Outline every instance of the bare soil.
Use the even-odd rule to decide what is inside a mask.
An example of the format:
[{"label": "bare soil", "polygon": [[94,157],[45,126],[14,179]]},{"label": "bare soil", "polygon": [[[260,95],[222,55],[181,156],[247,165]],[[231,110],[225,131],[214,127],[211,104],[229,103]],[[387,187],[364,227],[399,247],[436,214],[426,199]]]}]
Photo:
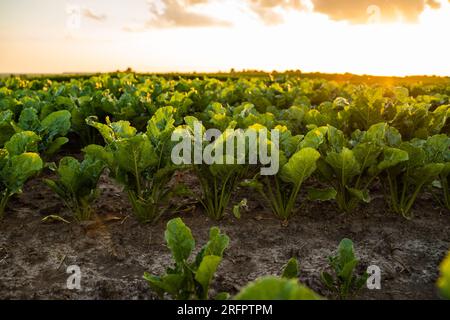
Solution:
[{"label": "bare soil", "polygon": [[[290,257],[298,257],[301,267],[301,281],[325,296],[332,297],[323,287],[320,281],[320,272],[327,268],[327,257],[333,253],[342,238],[347,237],[354,241],[357,253],[363,265],[378,265],[382,271],[382,290],[363,289],[355,298],[360,299],[438,299],[435,284],[438,274],[438,266],[450,246],[450,213],[435,207],[431,195],[425,194],[416,202],[414,219],[410,220],[389,213],[381,195],[375,195],[375,200],[351,215],[341,215],[332,202],[305,202],[299,213],[286,224],[274,218],[258,197],[245,190],[238,190],[233,201],[237,202],[245,196],[249,199],[249,209],[239,221],[229,213],[221,222],[212,221],[205,216],[198,204],[189,199],[177,201],[181,208],[168,213],[155,225],[140,225],[133,216],[125,194],[107,177],[103,177],[100,186],[102,193],[96,204],[96,216],[93,221],[84,223],[42,222],[44,216],[55,214],[64,216],[68,213],[58,198],[44,185],[41,176],[29,182],[22,194],[12,200],[4,220],[0,222],[0,299],[157,299],[142,278],[144,271],[160,274],[172,261],[164,240],[165,225],[169,219],[179,215],[191,229],[199,247],[207,241],[209,227],[217,225],[232,239],[215,278],[212,291],[235,293],[245,284],[263,275],[277,275]],[[82,271],[81,290],[69,290],[66,286],[67,275],[66,268],[70,265],[78,265]]]}]

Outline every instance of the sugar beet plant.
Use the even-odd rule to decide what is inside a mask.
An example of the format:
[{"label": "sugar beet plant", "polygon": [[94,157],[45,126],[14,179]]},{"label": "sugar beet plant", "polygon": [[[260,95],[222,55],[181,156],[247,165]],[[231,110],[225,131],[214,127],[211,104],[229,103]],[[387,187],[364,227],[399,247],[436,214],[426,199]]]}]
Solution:
[{"label": "sugar beet plant", "polygon": [[57,168],[55,168],[57,178],[53,180],[49,179],[44,180],[49,187],[61,198],[65,205],[71,212],[75,219],[79,221],[89,220],[93,211],[92,206],[93,201],[98,197],[98,190],[97,185],[100,177],[105,167],[103,160],[96,158],[96,149],[90,154],[91,147],[87,147],[85,150],[86,155],[83,161],[79,161],[72,157],[65,157],[61,159]]},{"label": "sugar beet plant", "polygon": [[[289,130],[283,126],[278,126],[275,128],[279,133],[280,137],[279,146],[279,165],[280,167],[278,173],[272,176],[257,176],[252,180],[245,181],[244,185],[248,186],[258,191],[270,206],[276,216],[282,219],[289,219],[295,211],[297,199],[303,183],[313,174],[316,169],[316,164],[320,156],[318,151],[310,147],[300,148],[301,136],[293,136]],[[268,139],[266,143],[272,143]]]},{"label": "sugar beet plant", "polygon": [[389,168],[407,160],[409,155],[399,148],[401,137],[397,130],[384,123],[373,125],[366,131],[357,131],[353,134],[351,139],[347,139],[343,132],[331,126],[320,127],[312,130],[307,134],[301,143],[301,147],[313,147],[320,151],[321,157],[318,163],[318,178],[332,187],[327,190],[309,190],[311,198],[315,199],[324,200],[335,198],[340,209],[345,212],[350,212],[361,202],[370,202],[369,190],[380,174]]},{"label": "sugar beet plant", "polygon": [[173,189],[168,185],[177,167],[171,162],[171,152],[172,148],[171,135],[174,129],[174,115],[176,111],[173,107],[159,108],[148,123],[146,133],[140,133],[126,121],[111,122],[107,119],[105,124],[97,122],[92,119],[87,119],[88,124],[98,129],[106,143],[105,147],[93,145],[89,146],[89,153],[104,161],[109,169],[110,173],[115,180],[124,186],[136,217],[143,223],[156,221],[163,213],[166,207],[164,205],[169,201]]},{"label": "sugar beet plant", "polygon": [[229,238],[224,234],[222,234],[218,228],[214,227],[210,229],[209,240],[202,248],[194,259],[190,259],[191,254],[195,247],[195,241],[190,230],[183,222],[180,218],[169,220],[165,233],[165,238],[168,246],[171,251],[175,266],[167,268],[166,274],[159,276],[152,275],[148,273],[144,273],[144,277],[148,282],[150,288],[155,291],[162,299],[166,293],[174,299],[181,300],[191,299],[196,300],[200,299],[204,300],[209,298],[209,290],[210,284],[218,267],[221,262],[223,254],[229,243]]},{"label": "sugar beet plant", "polygon": [[5,144],[5,148],[0,149],[0,219],[3,218],[6,206],[10,198],[14,195],[21,192],[24,184],[30,178],[38,173],[43,167],[43,162],[38,153],[34,152],[37,150],[37,143],[40,139],[32,132],[22,132],[15,135]]},{"label": "sugar beet plant", "polygon": [[[212,142],[207,139],[203,139],[205,131],[204,127],[200,125],[197,119],[193,117],[185,117],[186,125],[177,128],[180,137],[187,137],[191,150],[192,159],[195,159],[195,148],[198,148],[203,156],[199,163],[193,163],[191,167],[200,182],[201,191],[200,195],[194,195],[202,205],[207,215],[213,219],[218,220],[222,218],[229,203],[232,195],[241,180],[251,168],[245,161],[245,155],[248,148],[248,142],[242,150],[238,150],[236,142],[240,139],[245,139],[245,132],[233,129],[233,123],[222,133],[218,134]],[[204,155],[209,155],[211,163],[203,161]],[[230,142],[233,146],[231,150],[226,148]],[[200,126],[195,129],[196,124]],[[200,133],[196,135],[196,130]],[[201,137],[201,141],[197,140]]]},{"label": "sugar beet plant", "polygon": [[450,159],[447,158],[446,162],[444,163],[444,167],[439,176],[439,179],[435,185],[441,190],[442,197],[439,199],[438,197],[438,202],[444,207],[450,210]]},{"label": "sugar beet plant", "polygon": [[383,180],[389,191],[389,197],[392,210],[408,218],[411,218],[411,210],[421,190],[439,178],[444,189],[444,202],[448,195],[448,184],[447,186],[448,170],[449,148],[449,139],[447,135],[435,135],[426,140],[418,139],[414,139],[408,142],[404,142],[399,145],[399,148],[408,154],[407,161],[403,161],[392,167],[388,168]]},{"label": "sugar beet plant", "polygon": [[433,181],[433,185],[436,189],[430,191],[434,194],[437,188],[440,191],[436,197],[441,206],[446,208],[450,210],[450,137],[443,135],[435,135],[431,137],[427,140],[425,149],[427,156],[429,160],[435,163],[441,163],[444,165],[439,175],[437,180]]},{"label": "sugar beet plant", "polygon": [[355,294],[363,287],[367,280],[368,276],[366,272],[359,274],[357,272],[357,268],[359,264],[359,260],[356,257],[353,242],[349,239],[344,239],[339,243],[337,254],[328,258],[329,263],[332,273],[322,272],[321,277],[322,281],[328,289],[335,293],[340,299],[345,299]]}]

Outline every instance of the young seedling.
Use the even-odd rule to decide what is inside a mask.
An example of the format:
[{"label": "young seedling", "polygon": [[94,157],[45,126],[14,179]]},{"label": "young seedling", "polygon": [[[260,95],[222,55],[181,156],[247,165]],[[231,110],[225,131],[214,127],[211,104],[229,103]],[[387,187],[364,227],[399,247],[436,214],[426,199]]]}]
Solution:
[{"label": "young seedling", "polygon": [[291,258],[284,267],[282,273],[281,277],[283,278],[292,279],[297,279],[299,275],[299,267],[298,260],[295,258]]},{"label": "young seedling", "polygon": [[[229,243],[229,238],[216,227],[210,228],[209,241],[203,247],[194,259],[190,259],[191,254],[195,247],[195,241],[190,230],[183,222],[180,217],[169,221],[165,233],[165,238],[168,246],[172,253],[175,266],[167,268],[166,274],[159,276],[152,275],[148,273],[144,273],[144,278],[148,281],[150,288],[155,291],[162,299],[166,293],[176,300],[204,300],[209,298],[209,286],[222,259],[224,250],[226,249]],[[218,298],[222,299],[225,295],[220,293]]]},{"label": "young seedling", "polygon": [[356,270],[359,264],[359,260],[355,256],[353,242],[349,239],[343,239],[339,245],[337,255],[329,257],[329,264],[333,273],[331,274],[327,272],[322,272],[321,277],[322,281],[328,289],[335,293],[339,299],[347,299],[348,297],[353,296],[363,287],[367,280],[368,276],[366,272],[360,275],[356,274]]}]

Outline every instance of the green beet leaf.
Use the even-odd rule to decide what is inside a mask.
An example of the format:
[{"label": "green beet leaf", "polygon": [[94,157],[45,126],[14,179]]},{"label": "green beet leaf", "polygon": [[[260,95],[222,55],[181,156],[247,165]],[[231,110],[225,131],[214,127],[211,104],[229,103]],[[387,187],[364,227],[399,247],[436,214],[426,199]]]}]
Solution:
[{"label": "green beet leaf", "polygon": [[299,151],[292,156],[289,160],[287,164],[285,164],[281,170],[281,179],[286,182],[289,182],[297,186],[303,183],[316,169],[316,163],[320,156],[319,152],[314,149],[310,148],[304,148]]},{"label": "green beet leaf", "polygon": [[7,164],[3,168],[0,174],[4,184],[10,193],[15,193],[20,192],[22,187],[27,180],[34,175],[40,171],[43,167],[43,162],[37,153],[24,153],[23,154],[11,156]]},{"label": "green beet leaf", "polygon": [[5,144],[5,148],[11,156],[15,155],[19,155],[26,152],[38,152],[38,145],[41,139],[37,134],[31,131],[24,131],[14,134],[9,141]]},{"label": "green beet leaf", "polygon": [[195,274],[195,280],[200,284],[202,288],[202,292],[200,295],[200,299],[207,299],[208,292],[210,283],[222,259],[221,257],[213,255],[206,255],[201,261]]},{"label": "green beet leaf", "polygon": [[168,245],[172,253],[174,259],[176,263],[180,264],[189,257],[191,253],[195,246],[195,241],[192,235],[191,231],[183,222],[179,217],[168,222],[166,231],[165,232],[165,238]]},{"label": "green beet leaf", "polygon": [[336,199],[337,191],[333,188],[319,189],[315,188],[312,188],[308,189],[308,197],[310,200],[323,201],[327,201]]},{"label": "green beet leaf", "polygon": [[440,276],[437,282],[437,285],[440,293],[443,298],[450,300],[450,252],[445,259],[444,259],[440,265]]},{"label": "green beet leaf", "polygon": [[69,132],[71,125],[71,113],[66,110],[57,111],[52,113],[42,120],[41,125],[41,131],[45,136],[47,141],[51,141],[57,136],[65,136]]},{"label": "green beet leaf", "polygon": [[298,260],[295,258],[291,258],[284,267],[282,273],[281,277],[283,278],[290,279],[297,279],[299,275],[300,269],[299,271],[299,267]]},{"label": "green beet leaf", "polygon": [[257,280],[249,284],[245,287],[235,296],[234,300],[320,300],[321,298],[310,289],[298,283],[297,280],[280,278],[269,276]]}]

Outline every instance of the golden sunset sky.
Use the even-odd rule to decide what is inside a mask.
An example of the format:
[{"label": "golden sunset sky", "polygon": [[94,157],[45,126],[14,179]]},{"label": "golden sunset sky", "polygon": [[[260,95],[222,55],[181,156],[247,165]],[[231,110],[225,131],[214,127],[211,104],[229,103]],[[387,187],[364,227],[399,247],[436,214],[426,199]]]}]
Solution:
[{"label": "golden sunset sky", "polygon": [[188,71],[209,72],[247,69],[274,70],[299,69],[306,72],[349,72],[359,74],[390,75],[433,74],[450,76],[450,1],[444,0],[178,0],[0,0],[0,73],[108,72],[129,67],[142,72],[184,72]]}]

